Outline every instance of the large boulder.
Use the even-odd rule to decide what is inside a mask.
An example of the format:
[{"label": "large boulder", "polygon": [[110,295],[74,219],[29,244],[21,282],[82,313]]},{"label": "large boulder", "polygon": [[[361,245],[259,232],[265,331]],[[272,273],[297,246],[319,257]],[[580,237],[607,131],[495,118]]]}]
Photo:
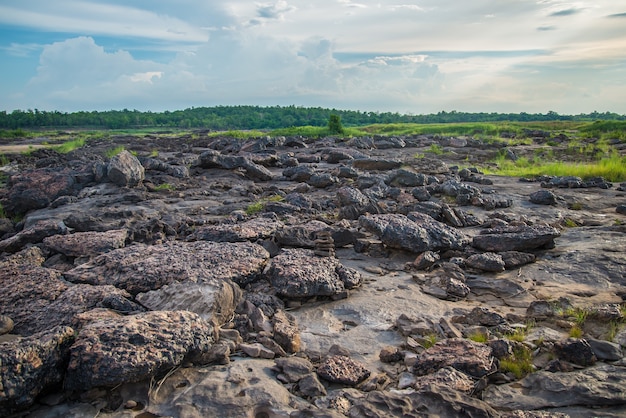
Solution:
[{"label": "large boulder", "polygon": [[127,151],[125,150],[113,157],[111,159],[107,167],[107,176],[111,182],[121,187],[135,187],[141,184],[145,177],[145,170],[137,158]]},{"label": "large boulder", "polygon": [[[494,408],[504,410],[535,410],[545,408],[550,408],[574,406],[592,406],[597,407],[626,404],[626,368],[605,364],[601,364],[594,367],[568,372],[553,372],[541,371],[530,374],[520,381],[503,385],[491,385],[483,393],[482,398]],[[598,410],[594,409],[592,415],[595,415]]]},{"label": "large boulder", "polygon": [[314,255],[313,251],[304,249],[285,249],[282,253],[273,258],[271,265],[267,273],[267,277],[280,296],[295,299],[316,296],[343,296],[347,290],[359,286],[361,282],[361,278],[358,272],[344,266],[334,257],[318,257]]},{"label": "large boulder", "polygon": [[359,224],[366,229],[378,235],[384,244],[391,248],[402,249],[417,253],[454,249],[461,249],[469,243],[469,238],[463,234],[427,215],[411,211],[407,216],[399,214],[384,214],[364,215],[359,218]]},{"label": "large boulder", "polygon": [[62,383],[69,356],[69,349],[74,340],[74,329],[62,326],[24,338],[20,338],[9,342],[0,343],[0,415],[4,416],[30,406],[38,395],[47,389],[56,388]]},{"label": "large boulder", "polygon": [[480,250],[493,252],[520,251],[531,250],[541,248],[554,248],[554,239],[560,236],[559,231],[553,227],[540,225],[528,226],[522,225],[520,226],[510,226],[485,230],[481,234],[474,237],[472,245]]},{"label": "large boulder", "polygon": [[125,290],[134,295],[158,289],[165,285],[177,282],[204,283],[210,282],[214,279],[229,279],[240,285],[244,285],[253,281],[259,276],[269,259],[269,254],[262,246],[251,243],[221,243],[201,241],[195,242],[181,242],[174,241],[156,245],[136,244],[101,255],[63,274],[66,279],[76,283],[87,283],[97,285],[109,284]]},{"label": "large boulder", "polygon": [[141,381],[176,367],[185,361],[202,362],[214,342],[214,327],[196,314],[186,311],[154,311],[134,315],[96,320],[85,325],[78,335],[70,353],[70,359],[64,386],[67,390],[82,391],[95,387],[113,387],[123,383]]},{"label": "large boulder", "polygon": [[276,232],[284,227],[284,223],[278,220],[263,217],[259,217],[240,223],[228,224],[208,225],[199,227],[187,238],[190,240],[202,240],[220,242],[230,242],[255,241],[268,238]]},{"label": "large boulder", "polygon": [[61,196],[74,195],[77,188],[76,181],[71,171],[52,168],[39,169],[21,172],[10,177],[7,183],[8,192],[6,201],[2,203],[6,213],[10,216],[22,214],[34,209],[46,208],[51,202]]}]

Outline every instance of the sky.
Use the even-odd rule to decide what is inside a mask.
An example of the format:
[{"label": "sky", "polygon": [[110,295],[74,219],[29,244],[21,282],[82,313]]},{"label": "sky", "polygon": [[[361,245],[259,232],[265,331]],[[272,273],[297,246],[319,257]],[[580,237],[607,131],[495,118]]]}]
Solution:
[{"label": "sky", "polygon": [[626,115],[626,0],[561,1],[551,0],[399,0],[391,2],[363,0],[279,0],[275,1],[213,0],[0,0],[0,111],[35,109],[64,111],[130,109],[155,112],[218,105],[298,106],[409,114],[425,114],[445,111],[579,114],[608,111]]}]

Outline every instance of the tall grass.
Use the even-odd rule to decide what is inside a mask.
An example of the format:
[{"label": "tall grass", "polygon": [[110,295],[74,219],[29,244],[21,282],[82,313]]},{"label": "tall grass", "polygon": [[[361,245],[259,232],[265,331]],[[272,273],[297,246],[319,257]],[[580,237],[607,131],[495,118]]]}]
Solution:
[{"label": "tall grass", "polygon": [[53,147],[53,149],[62,154],[66,154],[76,149],[83,147],[85,144],[85,138],[76,138],[78,139],[71,140],[57,146]]},{"label": "tall grass", "polygon": [[295,127],[276,129],[270,132],[269,135],[274,136],[301,136],[313,138],[319,138],[329,136],[353,137],[360,136],[364,136],[370,134],[362,128],[346,127],[343,128],[343,133],[339,135],[337,134],[331,134],[328,127],[304,126],[298,126],[300,127]]},{"label": "tall grass", "polygon": [[548,162],[544,162],[538,159],[532,161],[526,158],[521,158],[514,162],[509,160],[499,159],[496,168],[485,168],[485,173],[517,177],[533,177],[542,175],[563,176],[576,176],[585,179],[596,177],[602,177],[611,182],[621,182],[626,181],[626,155],[624,158],[615,152],[609,156],[594,162],[586,162],[582,163],[554,161]]}]

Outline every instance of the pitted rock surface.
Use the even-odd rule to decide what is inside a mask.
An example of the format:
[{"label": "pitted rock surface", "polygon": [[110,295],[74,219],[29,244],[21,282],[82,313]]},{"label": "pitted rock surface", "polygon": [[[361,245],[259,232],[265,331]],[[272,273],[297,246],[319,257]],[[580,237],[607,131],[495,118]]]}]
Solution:
[{"label": "pitted rock surface", "polygon": [[203,355],[208,353],[214,341],[214,327],[195,314],[187,311],[153,311],[130,316],[120,316],[115,320],[111,319],[91,322],[83,327],[71,348],[71,354],[64,385],[66,389],[83,391],[95,387],[112,387],[125,382],[137,382],[173,368],[185,361],[202,362]]},{"label": "pitted rock surface", "polygon": [[[97,285],[109,284],[125,290],[132,294],[147,292],[175,282],[201,283],[216,278],[230,279],[239,284],[244,284],[254,281],[262,271],[269,258],[267,251],[260,245],[249,243],[181,242],[174,241],[158,245],[150,245],[138,244],[115,250],[97,257],[92,260],[69,271],[64,274],[67,280],[77,283],[87,283]],[[140,276],[142,280],[136,280]]]},{"label": "pitted rock surface", "polygon": [[447,339],[437,343],[419,355],[417,361],[413,367],[413,371],[416,375],[421,376],[433,373],[440,369],[450,366],[475,378],[479,378],[495,371],[497,366],[493,357],[491,348],[485,345],[468,340],[467,339]]},{"label": "pitted rock surface", "polygon": [[370,376],[371,372],[359,362],[347,356],[339,355],[334,355],[327,357],[317,369],[317,374],[323,379],[333,383],[340,383],[345,385],[354,386],[365,380],[366,378]]}]

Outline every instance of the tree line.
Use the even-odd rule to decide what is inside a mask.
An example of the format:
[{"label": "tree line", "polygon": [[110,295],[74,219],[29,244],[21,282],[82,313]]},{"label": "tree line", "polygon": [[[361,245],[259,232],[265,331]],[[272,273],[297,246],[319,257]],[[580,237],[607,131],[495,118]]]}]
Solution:
[{"label": "tree line", "polygon": [[552,111],[545,113],[474,113],[451,111],[441,111],[435,114],[416,115],[387,112],[372,112],[330,109],[317,107],[281,106],[264,107],[263,106],[236,106],[195,107],[182,110],[158,112],[132,110],[86,111],[70,112],[29,110],[0,111],[0,129],[52,129],[75,128],[115,129],[161,127],[166,128],[199,128],[215,130],[252,129],[274,129],[301,126],[327,126],[330,114],[340,116],[343,126],[362,126],[374,124],[409,123],[497,122],[506,121],[523,122],[560,121],[626,120],[626,116],[610,112],[572,115],[562,115]]}]

